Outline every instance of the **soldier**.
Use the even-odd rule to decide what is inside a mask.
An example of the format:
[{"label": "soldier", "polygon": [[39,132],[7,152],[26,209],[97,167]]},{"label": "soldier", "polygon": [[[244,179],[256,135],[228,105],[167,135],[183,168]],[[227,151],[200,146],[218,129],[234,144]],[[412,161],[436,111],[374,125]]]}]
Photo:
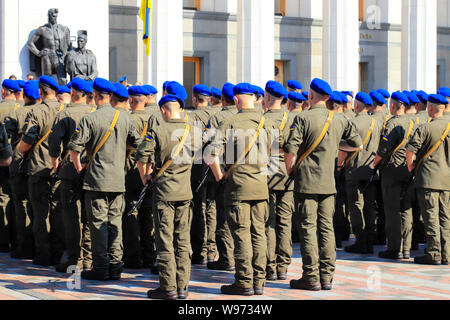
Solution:
[{"label": "soldier", "polygon": [[[389,92],[387,90],[383,89],[378,89],[377,92],[381,94],[386,100],[391,98],[391,96]],[[390,111],[387,105],[385,105],[383,109],[384,113],[390,117]]]},{"label": "soldier", "polygon": [[222,102],[221,100],[222,94],[221,90],[215,87],[212,87],[211,89],[212,95],[210,101],[211,107],[214,111],[215,113],[221,111],[222,107]]},{"label": "soldier", "polygon": [[17,80],[17,83],[19,87],[21,90],[15,92],[15,97],[16,101],[19,105],[20,107],[24,106],[25,102],[24,101],[24,96],[23,89],[26,83],[26,81],[22,80]]},{"label": "soldier", "polygon": [[[224,194],[227,220],[234,240],[235,276],[235,282],[231,285],[225,285],[221,287],[221,293],[229,295],[263,295],[266,278],[267,250],[267,241],[265,233],[265,225],[268,219],[269,212],[268,207],[268,193],[267,168],[270,152],[270,130],[276,129],[275,125],[260,114],[255,108],[255,95],[257,91],[255,87],[247,83],[241,83],[234,87],[235,103],[238,110],[238,114],[222,122],[212,143],[212,148],[205,158],[218,182],[223,180]],[[222,155],[224,146],[227,171],[224,175],[221,170],[219,159]],[[235,155],[234,149],[238,149]]]},{"label": "soldier", "polygon": [[421,90],[417,93],[417,97],[419,98],[420,102],[416,106],[418,120],[420,125],[431,122],[431,118],[429,116],[427,109],[428,99],[428,95],[425,91]]},{"label": "soldier", "polygon": [[409,259],[410,253],[412,226],[412,215],[410,199],[409,195],[401,199],[402,190],[408,182],[409,175],[406,163],[406,144],[414,132],[416,122],[405,116],[405,112],[410,103],[406,95],[400,92],[396,92],[392,94],[390,102],[390,112],[393,116],[388,122],[383,134],[374,163],[375,168],[381,166],[380,170],[382,175],[382,180],[381,180],[386,219],[387,251],[383,251],[379,253],[380,258],[397,260],[400,259]]},{"label": "soldier", "polygon": [[[219,257],[217,261],[210,261],[207,265],[207,269],[214,270],[233,271],[235,266],[233,256],[234,244],[226,216],[224,198],[223,193],[217,194],[216,192],[215,199],[211,206],[211,210],[216,211],[216,215],[212,214],[207,215],[211,218],[207,222],[207,228],[208,232],[207,236],[208,260],[212,260],[213,251],[215,257],[215,243]],[[236,115],[237,111],[234,100],[234,95],[233,90],[235,86],[231,83],[227,83],[223,86],[222,93],[222,103],[223,107],[221,111],[212,116],[209,120],[207,133],[208,137],[206,141],[210,142],[216,134],[218,129],[224,121]],[[208,195],[217,189],[217,184],[214,178],[214,181],[208,181],[207,184]],[[216,218],[214,222],[214,217]]]},{"label": "soldier", "polygon": [[[71,158],[78,173],[85,171],[83,186],[85,203],[91,235],[93,260],[93,266],[92,270],[81,272],[81,278],[89,280],[120,280],[123,268],[122,259],[123,255],[122,240],[122,217],[125,207],[124,197],[125,187],[125,177],[124,172],[127,147],[136,148],[142,140],[129,117],[122,112],[112,107],[110,103],[115,87],[108,81],[98,77],[94,83],[94,99],[98,108],[96,112],[87,115],[83,117],[68,145]],[[81,160],[81,154],[86,150],[88,162],[82,165]]]},{"label": "soldier", "polygon": [[[194,208],[191,235],[191,241],[193,253],[192,260],[192,265],[207,265],[207,233],[206,192],[206,188],[202,187],[198,192],[194,194]],[[190,115],[190,122],[193,123],[196,129],[203,133],[206,129],[209,119],[214,113],[213,109],[209,106],[209,102],[212,95],[210,88],[205,85],[200,84],[193,87],[193,96],[192,100],[195,110]],[[192,190],[196,190],[200,183],[206,169],[206,166],[202,164],[194,163],[192,170],[192,185],[191,183]],[[211,259],[210,263],[215,259]]]},{"label": "soldier", "polygon": [[62,112],[57,115],[53,125],[52,132],[49,137],[49,153],[52,159],[53,167],[53,173],[56,174],[61,181],[60,192],[63,210],[63,218],[65,233],[65,242],[68,258],[68,260],[56,266],[55,271],[65,273],[70,266],[76,266],[82,270],[89,270],[92,263],[91,243],[90,235],[85,208],[81,200],[72,201],[79,178],[73,163],[69,157],[68,144],[71,138],[83,117],[91,112],[92,108],[86,102],[88,94],[92,94],[92,89],[88,83],[80,78],[76,78],[72,81],[71,92],[71,104],[66,107]]},{"label": "soldier", "polygon": [[[142,183],[137,165],[135,152],[128,151],[126,162],[126,174],[125,183],[126,187],[125,200],[126,202],[125,213],[123,217],[123,232],[124,258],[125,268],[138,269],[143,268],[152,268],[153,271],[157,270],[156,261],[156,253],[151,198],[147,197],[139,210],[129,217],[128,214],[133,204],[138,200],[140,193],[144,186]],[[145,109],[148,91],[142,86],[133,86],[128,89],[130,100],[130,105],[131,109],[130,118],[142,138],[146,136],[148,129],[148,122],[150,115],[149,111]]]},{"label": "soldier", "polygon": [[0,103],[0,122],[3,122],[6,116],[16,109],[20,107],[20,105],[15,99],[15,92],[22,91],[21,90],[16,81],[7,79],[2,82],[2,100]]},{"label": "soldier", "polygon": [[8,135],[2,123],[0,123],[0,166],[8,166],[10,165],[12,161],[12,157],[13,153],[12,148],[9,142]]},{"label": "soldier", "polygon": [[150,85],[143,85],[145,86],[141,86],[144,88],[147,99],[145,107],[146,111],[148,111],[149,115],[152,116],[152,115],[160,112],[159,106],[156,102],[156,95],[159,91],[154,87]]},{"label": "soldier", "polygon": [[[364,138],[363,145],[364,149],[358,153],[348,154],[344,166],[346,177],[346,184],[351,223],[353,233],[356,237],[356,241],[353,245],[345,247],[346,252],[366,254],[373,253],[373,247],[376,237],[376,222],[377,210],[376,206],[377,192],[375,181],[370,181],[374,169],[372,166],[380,141],[382,129],[381,124],[374,118],[369,115],[368,110],[375,103],[383,102],[384,97],[374,91],[370,97],[367,93],[359,92],[355,98],[355,108],[356,116],[352,121],[355,125],[360,136]],[[376,98],[374,101],[371,96]]]},{"label": "soldier", "polygon": [[444,87],[443,87],[439,89],[438,94],[442,95],[443,96],[447,99],[448,103],[446,108],[444,112],[444,116],[450,117],[450,88]]},{"label": "soldier", "polygon": [[[346,148],[340,147],[346,151],[353,152],[362,150],[362,141],[355,128],[349,121],[342,117],[334,117],[334,113],[326,109],[326,102],[332,93],[330,86],[324,80],[314,79],[311,84],[309,99],[312,106],[310,110],[301,114],[295,119],[288,142],[284,147],[287,173],[295,175],[295,203],[300,219],[301,246],[303,265],[303,277],[299,280],[292,280],[290,286],[295,289],[318,290],[331,290],[334,275],[336,255],[335,238],[333,230],[333,220],[336,189],[334,183],[330,178],[334,173],[336,157],[341,139],[345,140],[350,144]],[[302,156],[297,160],[298,156]]]},{"label": "soldier", "polygon": [[[425,251],[425,255],[416,257],[413,261],[418,264],[442,265],[448,265],[450,258],[450,162],[449,154],[450,150],[449,143],[450,121],[442,116],[448,101],[442,96],[433,94],[428,97],[428,111],[433,120],[429,124],[425,123],[418,128],[406,147],[406,157],[409,170],[415,173],[418,198],[425,227],[428,247]],[[414,163],[415,155],[417,161]]]},{"label": "soldier", "polygon": [[70,104],[71,102],[71,89],[67,86],[59,86],[58,89],[57,96],[56,96],[59,103],[66,105]]},{"label": "soldier", "polygon": [[[269,218],[266,224],[267,250],[267,256],[266,279],[269,281],[286,280],[288,267],[291,263],[292,249],[292,217],[294,209],[293,185],[285,186],[287,181],[286,168],[284,161],[284,154],[279,152],[281,146],[276,146],[272,152],[269,170],[268,184],[269,190]],[[265,112],[264,117],[271,120],[275,125],[277,129],[272,134],[282,137],[288,135],[290,128],[286,126],[289,119],[289,113],[281,109],[281,104],[288,92],[280,83],[273,81],[269,81],[266,86],[263,104],[263,107]],[[277,143],[280,138],[273,137]]]},{"label": "soldier", "polygon": [[129,102],[128,104],[129,96],[128,90],[126,87],[119,83],[118,83],[113,84],[113,85],[115,89],[112,96],[111,101],[111,106],[119,111],[128,113],[129,111]]},{"label": "soldier", "polygon": [[51,76],[42,76],[39,81],[39,89],[42,102],[31,109],[27,119],[27,125],[19,149],[22,158],[26,158],[26,172],[29,176],[28,183],[29,198],[33,211],[33,233],[35,245],[35,255],[32,263],[39,266],[53,266],[59,263],[64,251],[64,231],[62,227],[62,220],[58,192],[59,183],[53,184],[51,179],[52,163],[48,148],[48,139],[56,115],[66,107],[56,100],[56,95],[58,88],[57,82]]},{"label": "soldier", "polygon": [[138,166],[142,179],[143,184],[153,183],[153,199],[159,274],[160,285],[158,289],[148,291],[148,297],[152,299],[164,299],[169,300],[184,299],[188,298],[188,290],[191,264],[190,257],[190,239],[189,234],[192,215],[192,190],[189,188],[193,149],[189,147],[193,137],[191,128],[181,116],[184,102],[179,96],[169,94],[163,97],[159,103],[164,121],[160,126],[150,129],[144,141],[139,147],[137,153]]},{"label": "soldier", "polygon": [[354,96],[353,92],[347,91],[343,91],[342,93],[346,95],[348,102],[343,105],[343,113],[345,117],[349,120],[353,119],[355,117],[354,108],[354,103],[353,98],[354,100]]},{"label": "soldier", "polygon": [[291,92],[296,92],[301,94],[302,92],[303,87],[301,83],[299,81],[293,80],[289,80],[287,83],[288,91]]},{"label": "soldier", "polygon": [[311,106],[310,107],[309,98],[309,92],[307,91],[303,91],[302,94],[304,96],[305,100],[302,107],[303,111],[309,110]]},{"label": "soldier", "polygon": [[16,218],[16,226],[17,248],[11,252],[11,257],[17,259],[33,259],[33,242],[31,205],[28,199],[28,177],[23,169],[19,171],[21,161],[23,160],[18,149],[27,124],[26,120],[32,108],[37,104],[40,99],[38,81],[28,81],[24,87],[24,97],[25,103],[24,107],[17,109],[5,118],[5,127],[11,139],[14,150],[13,161],[9,169],[10,181],[14,210]]}]

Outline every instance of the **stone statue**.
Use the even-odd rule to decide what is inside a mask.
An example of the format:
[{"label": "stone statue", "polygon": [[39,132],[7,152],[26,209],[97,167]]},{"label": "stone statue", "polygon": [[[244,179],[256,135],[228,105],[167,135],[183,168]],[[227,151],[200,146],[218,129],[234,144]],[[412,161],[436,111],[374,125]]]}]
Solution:
[{"label": "stone statue", "polygon": [[50,9],[48,12],[48,23],[43,26],[39,27],[31,38],[28,43],[28,48],[36,60],[31,63],[32,69],[38,76],[43,75],[49,75],[57,79],[60,85],[66,84],[66,73],[64,63],[67,53],[71,49],[70,32],[69,28],[66,27],[57,23],[58,9]]},{"label": "stone statue", "polygon": [[86,48],[87,40],[87,31],[82,30],[78,32],[78,48],[68,53],[66,59],[65,63],[66,67],[66,71],[71,77],[71,79],[78,77],[88,81],[93,81],[98,75],[96,60],[94,53]]}]

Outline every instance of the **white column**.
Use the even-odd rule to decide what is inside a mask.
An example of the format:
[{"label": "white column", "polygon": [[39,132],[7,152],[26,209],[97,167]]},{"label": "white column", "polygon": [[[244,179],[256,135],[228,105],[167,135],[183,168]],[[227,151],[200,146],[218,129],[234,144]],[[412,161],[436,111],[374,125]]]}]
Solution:
[{"label": "white column", "polygon": [[323,0],[323,76],[324,80],[328,81],[334,90],[349,90],[358,91],[359,38],[359,0],[348,0],[344,1],[336,0]]},{"label": "white column", "polygon": [[237,82],[248,82],[259,86],[264,87],[267,81],[274,79],[274,4],[272,0],[238,0],[237,21],[238,19],[237,64]]},{"label": "white column", "polygon": [[174,81],[183,82],[183,0],[169,0],[161,1],[152,1],[151,41],[151,48],[147,66],[147,82],[151,84],[157,88],[161,97],[162,91],[162,86],[165,81]]},{"label": "white column", "polygon": [[402,88],[408,90],[424,90],[431,93],[436,91],[437,65],[437,4],[436,0],[403,0],[402,15]]}]

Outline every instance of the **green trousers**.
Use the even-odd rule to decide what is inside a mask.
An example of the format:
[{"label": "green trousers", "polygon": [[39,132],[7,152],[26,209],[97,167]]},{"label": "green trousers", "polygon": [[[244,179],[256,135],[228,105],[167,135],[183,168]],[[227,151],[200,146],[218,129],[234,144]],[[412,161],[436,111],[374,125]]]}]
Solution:
[{"label": "green trousers", "polygon": [[15,232],[14,231],[15,221],[13,208],[11,207],[10,200],[11,190],[10,185],[8,181],[8,168],[0,168],[0,250],[8,252],[10,249],[14,249],[12,245],[15,241],[14,236]]},{"label": "green trousers", "polygon": [[333,218],[335,207],[335,195],[295,194],[295,203],[296,209],[299,214],[300,224],[300,240],[303,265],[303,278],[311,282],[331,282],[334,276],[336,260],[336,247],[333,223]]},{"label": "green trousers", "polygon": [[275,274],[280,273],[286,273],[291,262],[292,253],[292,217],[294,209],[294,196],[293,191],[270,191],[269,198],[269,218],[266,225],[267,249],[267,273]]},{"label": "green trousers", "polygon": [[85,198],[85,205],[90,228],[93,265],[94,269],[102,270],[109,269],[110,265],[117,265],[122,263],[123,254],[122,233],[122,216],[125,208],[124,193],[114,193],[86,191],[84,196]]},{"label": "green trousers", "polygon": [[126,205],[123,217],[123,234],[124,256],[124,261],[141,261],[145,266],[152,265],[156,262],[156,255],[155,232],[152,209],[152,197],[149,195],[144,201],[140,209],[135,211],[130,217],[128,213],[137,200],[138,200],[140,191],[135,191],[131,188],[126,191],[125,196]]},{"label": "green trousers", "polygon": [[91,240],[89,227],[86,212],[83,201],[78,200],[74,203],[69,202],[73,195],[73,191],[76,187],[78,181],[62,180],[60,188],[61,199],[63,211],[63,217],[65,232],[65,241],[68,258],[68,262],[81,268],[88,269],[91,267],[92,263]]},{"label": "green trousers", "polygon": [[31,205],[28,199],[28,176],[26,175],[20,174],[15,177],[14,182],[11,183],[12,196],[14,207],[16,222],[17,250],[27,255],[32,253],[33,249],[33,239],[32,224],[33,218]]},{"label": "green trousers", "polygon": [[165,291],[175,291],[178,289],[184,290],[188,289],[191,269],[190,242],[190,236],[189,232],[192,220],[192,201],[174,202],[165,202],[159,201],[154,204],[154,214],[156,237],[156,245],[158,256],[157,260],[159,273],[160,288]]},{"label": "green trousers", "polygon": [[450,191],[440,191],[425,189],[417,189],[417,194],[422,216],[424,221],[427,244],[426,254],[430,255],[434,261],[450,261]]},{"label": "green trousers", "polygon": [[228,221],[227,217],[227,213],[224,193],[218,192],[216,199],[216,216],[217,220],[216,231],[216,244],[219,257],[218,261],[223,264],[227,266],[233,267],[235,265],[234,260],[234,241],[230,230]]},{"label": "green trousers", "polygon": [[[191,242],[193,254],[193,258],[196,260],[201,258],[203,259],[207,259],[207,238],[206,215],[206,189],[204,185],[198,192],[194,192],[193,199],[193,213],[191,229]],[[199,165],[194,165],[192,170],[191,185],[192,190],[195,191],[200,183],[199,179],[201,178],[201,171],[203,166]]]},{"label": "green trousers", "polygon": [[382,180],[382,187],[386,221],[385,224],[388,250],[396,252],[410,251],[412,242],[412,229],[413,225],[411,199],[411,193],[414,192],[412,188],[406,195],[403,200],[400,200],[403,187],[408,182],[402,179],[397,179],[396,176],[384,174]]},{"label": "green trousers", "polygon": [[62,215],[61,203],[59,199],[59,191],[60,181],[52,186],[50,178],[35,176],[30,176],[28,180],[28,186],[29,196],[33,212],[33,232],[35,247],[35,257],[46,260],[49,259],[55,263],[59,263],[64,251],[64,231]]},{"label": "green trousers", "polygon": [[235,276],[235,284],[242,288],[260,288],[265,286],[266,277],[267,255],[267,241],[265,228],[269,215],[268,200],[262,200],[260,201],[239,201],[231,202],[227,207],[227,216],[230,230],[234,240]]},{"label": "green trousers", "polygon": [[376,206],[377,192],[377,188],[375,183],[370,184],[364,192],[363,188],[367,185],[368,181],[347,181],[347,186],[348,204],[350,212],[350,216],[352,229],[357,238],[364,235],[375,239],[376,233],[376,224],[377,210]]},{"label": "green trousers", "polygon": [[216,182],[207,182],[206,185],[205,209],[206,215],[206,254],[208,261],[214,261],[216,257],[217,253],[216,246],[216,235],[217,221],[216,198],[216,193],[215,195],[216,187]]}]

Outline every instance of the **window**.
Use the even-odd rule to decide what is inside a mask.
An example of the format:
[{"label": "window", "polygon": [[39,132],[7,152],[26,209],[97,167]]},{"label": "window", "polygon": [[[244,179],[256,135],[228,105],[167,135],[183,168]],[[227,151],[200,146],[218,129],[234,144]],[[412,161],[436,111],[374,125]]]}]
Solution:
[{"label": "window", "polygon": [[286,14],[286,0],[275,0],[275,15],[285,16]]},{"label": "window", "polygon": [[369,67],[369,63],[367,62],[363,62],[359,63],[359,91],[365,92],[369,92]]},{"label": "window", "polygon": [[287,75],[288,68],[287,63],[288,65],[288,61],[280,60],[276,60],[275,63],[275,72],[274,77],[275,81],[276,81],[284,85],[285,86],[287,86],[288,74]]},{"label": "window", "polygon": [[183,62],[183,84],[188,94],[187,106],[190,107],[192,102],[192,90],[195,85],[200,84],[202,80],[201,73],[201,59],[196,57],[184,57]]},{"label": "window", "polygon": [[363,0],[359,0],[359,21],[365,21],[365,1]]},{"label": "window", "polygon": [[200,10],[201,0],[183,0],[183,7],[184,9],[197,10],[199,11]]}]

